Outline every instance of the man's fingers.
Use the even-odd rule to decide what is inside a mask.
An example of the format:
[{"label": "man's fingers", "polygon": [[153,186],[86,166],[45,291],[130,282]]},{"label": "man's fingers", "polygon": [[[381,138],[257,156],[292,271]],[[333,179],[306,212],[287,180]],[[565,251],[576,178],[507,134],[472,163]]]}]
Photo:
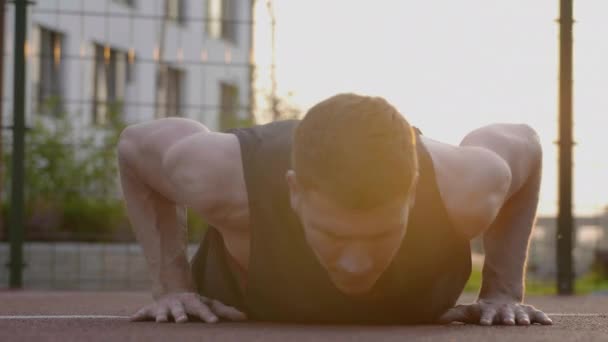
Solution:
[{"label": "man's fingers", "polygon": [[224,304],[217,300],[211,300],[211,308],[214,313],[222,317],[235,321],[241,321],[247,319],[246,315],[242,312],[235,308]]},{"label": "man's fingers", "polygon": [[199,301],[198,301],[196,305],[193,306],[189,312],[190,313],[197,316],[198,317],[202,320],[208,323],[216,323],[219,319],[203,302]]},{"label": "man's fingers", "polygon": [[515,309],[515,313],[516,323],[519,325],[530,325],[530,319],[528,315],[524,310],[519,307]]},{"label": "man's fingers", "polygon": [[187,322],[190,318],[195,317],[207,323],[214,323],[219,321],[220,317],[235,321],[243,320],[247,319],[246,315],[242,312],[235,308],[224,304],[219,301],[207,298],[195,293],[174,293],[165,296],[153,303],[139,310],[128,318],[132,321],[153,320],[157,322],[168,322],[172,318],[177,323]]},{"label": "man's fingers", "polygon": [[484,325],[492,325],[493,321],[496,316],[496,309],[493,307],[489,306],[484,309],[482,309],[481,316],[479,322],[479,324]]},{"label": "man's fingers", "polygon": [[172,301],[174,302],[170,302],[170,307],[171,313],[176,323],[182,323],[188,321],[188,318],[184,310],[184,308],[181,302],[177,301]]},{"label": "man's fingers", "polygon": [[543,325],[552,325],[553,321],[543,312],[539,310],[535,309],[532,309],[534,310],[530,313],[531,323],[539,323]]},{"label": "man's fingers", "polygon": [[155,314],[155,318],[156,322],[160,323],[163,322],[168,322],[168,309],[164,306],[162,306],[158,308]]},{"label": "man's fingers", "polygon": [[130,321],[144,321],[155,317],[151,314],[151,310],[147,307],[144,307],[131,316],[129,318]]},{"label": "man's fingers", "polygon": [[506,306],[501,309],[500,314],[501,323],[505,325],[515,325],[515,314],[512,307],[508,306]]},{"label": "man's fingers", "polygon": [[475,323],[488,326],[495,324],[512,325],[529,325],[535,323],[546,325],[553,324],[552,320],[544,313],[531,306],[518,303],[494,303],[490,301],[479,300],[476,304],[468,305],[459,305],[446,311],[439,319],[438,322],[444,324],[454,322]]}]

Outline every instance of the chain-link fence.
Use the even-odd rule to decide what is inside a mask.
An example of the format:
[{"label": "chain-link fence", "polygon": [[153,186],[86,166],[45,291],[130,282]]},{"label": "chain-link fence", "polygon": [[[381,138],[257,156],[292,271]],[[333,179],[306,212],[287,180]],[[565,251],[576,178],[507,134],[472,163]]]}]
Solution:
[{"label": "chain-link fence", "polygon": [[[15,28],[16,17],[14,4],[3,1],[4,15],[3,36],[2,118],[2,228],[0,232],[0,288],[8,285],[9,271],[8,220],[10,209],[12,146],[13,83],[15,60],[15,30],[26,30],[25,59],[26,75],[25,122],[25,203],[24,288],[98,289],[139,289],[149,287],[145,263],[131,230],[121,198],[116,161],[116,145],[120,132],[128,124],[171,116],[190,118],[201,122],[214,131],[253,123],[253,86],[254,68],[252,59],[254,0],[41,0],[28,4],[25,26]],[[205,223],[194,215],[189,215],[191,245],[189,251],[193,253]]]},{"label": "chain-link fence", "polygon": [[[147,272],[141,250],[136,243],[126,216],[118,182],[115,149],[119,133],[128,124],[170,116],[180,116],[198,120],[214,131],[253,123],[255,104],[263,98],[253,85],[259,71],[252,61],[256,25],[275,25],[254,21],[256,0],[39,0],[28,5],[27,20],[21,29],[27,31],[25,47],[26,85],[25,203],[24,288],[96,289],[140,289],[148,287]],[[15,66],[15,12],[13,3],[3,2],[2,45],[0,87],[1,156],[2,202],[0,236],[0,287],[8,286],[9,272],[8,218],[10,211],[12,144],[13,82]],[[608,266],[608,220],[601,216],[577,219],[574,255],[576,275],[583,275],[603,259]],[[529,275],[549,281],[555,280],[555,218],[540,218],[531,241]],[[193,254],[206,223],[193,214],[188,216],[190,239],[189,254]],[[280,118],[280,111],[294,111],[275,97],[269,101],[270,117]]]}]

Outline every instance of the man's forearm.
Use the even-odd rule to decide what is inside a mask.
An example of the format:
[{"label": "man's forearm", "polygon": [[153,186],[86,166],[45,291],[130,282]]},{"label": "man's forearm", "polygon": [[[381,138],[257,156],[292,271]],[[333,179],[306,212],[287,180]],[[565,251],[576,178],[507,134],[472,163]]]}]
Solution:
[{"label": "man's forearm", "polygon": [[484,238],[485,259],[482,274],[482,285],[479,294],[479,298],[504,298],[522,301],[524,294],[524,272],[526,256],[526,251],[528,243],[527,239],[524,240],[523,234],[518,238],[512,237],[506,237],[500,234],[488,232]]},{"label": "man's forearm", "polygon": [[495,221],[485,234],[484,239],[485,260],[483,270],[483,277],[482,286],[479,294],[479,298],[509,298],[522,301],[524,294],[524,279],[525,267],[530,237],[536,214],[540,181],[540,167],[527,181],[504,205]]},{"label": "man's forearm", "polygon": [[155,296],[170,292],[194,291],[194,287],[191,275],[187,252],[187,208],[184,206],[176,206],[174,205],[169,208],[173,210],[173,214],[165,215],[167,222],[161,222],[160,227],[172,228],[174,229],[161,229],[160,240],[160,254],[159,279],[161,287],[161,293],[155,294]]},{"label": "man's forearm", "polygon": [[119,158],[120,174],[121,185],[128,216],[135,235],[143,250],[153,284],[153,294],[156,299],[163,294],[171,291],[188,290],[193,288],[186,252],[187,244],[186,208],[177,206],[145,184],[129,165],[127,160]]}]

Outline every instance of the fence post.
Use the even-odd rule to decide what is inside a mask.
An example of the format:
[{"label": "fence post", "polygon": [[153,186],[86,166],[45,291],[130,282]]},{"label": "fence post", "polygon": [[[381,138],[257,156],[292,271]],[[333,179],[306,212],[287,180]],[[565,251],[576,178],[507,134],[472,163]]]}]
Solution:
[{"label": "fence post", "polygon": [[559,22],[560,28],[559,89],[559,209],[557,231],[557,287],[559,295],[568,295],[574,293],[573,282],[572,257],[573,220],[572,209],[572,154],[573,144],[572,123],[573,119],[572,108],[572,42],[573,8],[572,0],[560,0],[560,15]]},{"label": "fence post", "polygon": [[26,51],[27,9],[30,0],[14,0],[15,11],[14,42],[14,57],[13,120],[13,145],[11,199],[10,226],[10,279],[9,284],[10,288],[21,288],[23,284],[23,272],[24,264],[23,260],[24,220],[24,158],[25,114]]}]

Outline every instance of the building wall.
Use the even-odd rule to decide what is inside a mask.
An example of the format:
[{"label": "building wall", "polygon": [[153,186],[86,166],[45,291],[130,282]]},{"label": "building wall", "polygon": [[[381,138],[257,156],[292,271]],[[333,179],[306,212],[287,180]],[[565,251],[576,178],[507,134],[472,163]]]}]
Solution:
[{"label": "building wall", "polygon": [[[135,80],[126,93],[124,107],[125,120],[130,123],[154,119],[155,114],[156,78],[157,63],[153,55],[159,41],[163,0],[136,0],[134,9],[123,4],[118,0],[43,0],[29,7],[28,24],[28,40],[31,52],[28,61],[26,123],[30,124],[35,111],[32,74],[35,70],[38,56],[33,43],[36,27],[41,26],[61,32],[65,38],[61,53],[64,65],[64,87],[65,109],[72,116],[77,127],[85,128],[91,126],[94,70],[94,42],[128,51],[131,47],[135,53],[134,74]],[[223,82],[238,87],[238,117],[244,119],[250,116],[251,67],[250,62],[251,38],[251,0],[232,1],[236,6],[237,44],[224,40],[210,37],[207,27],[207,0],[185,0],[186,20],[182,23],[167,21],[163,59],[171,66],[183,70],[182,116],[195,119],[215,130],[219,129],[220,88]],[[4,71],[4,125],[12,125],[13,48],[14,12],[13,6],[7,5],[5,33],[6,41]],[[76,129],[83,134],[90,134],[90,130]],[[179,53],[181,47],[183,56],[180,62]]]}]

